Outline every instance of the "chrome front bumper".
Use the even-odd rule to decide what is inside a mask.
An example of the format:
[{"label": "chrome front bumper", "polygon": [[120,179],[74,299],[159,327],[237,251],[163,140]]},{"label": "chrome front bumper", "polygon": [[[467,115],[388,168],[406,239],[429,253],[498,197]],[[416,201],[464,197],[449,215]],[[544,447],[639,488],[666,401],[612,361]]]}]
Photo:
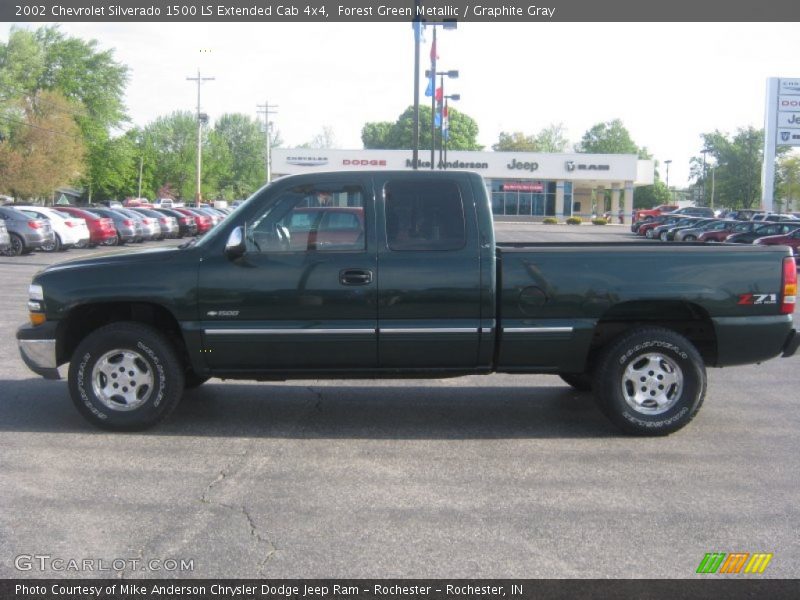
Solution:
[{"label": "chrome front bumper", "polygon": [[26,365],[34,372],[47,379],[60,379],[60,375],[57,367],[56,348],[56,339],[29,340],[23,339],[18,339],[18,345],[21,356]]}]

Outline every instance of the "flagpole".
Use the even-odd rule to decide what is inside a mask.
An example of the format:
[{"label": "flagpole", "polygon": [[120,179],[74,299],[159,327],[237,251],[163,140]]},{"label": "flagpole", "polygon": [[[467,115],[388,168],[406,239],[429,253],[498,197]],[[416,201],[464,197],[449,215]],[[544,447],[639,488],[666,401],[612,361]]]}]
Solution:
[{"label": "flagpole", "polygon": [[439,103],[439,119],[440,133],[439,156],[439,165],[441,169],[443,154],[443,146],[444,142],[443,140],[444,118],[443,108],[444,104],[444,75],[440,75],[440,86],[442,97]]},{"label": "flagpole", "polygon": [[[418,169],[419,151],[419,87],[420,65],[420,41],[421,33],[420,31],[421,25],[419,17],[415,17],[413,24],[414,30],[414,51],[415,55],[414,62],[414,112],[413,135],[413,146],[412,161],[414,170]],[[417,0],[416,5],[419,6],[419,0]],[[419,15],[419,12],[414,13]]]},{"label": "flagpole", "polygon": [[435,25],[433,28],[433,38],[431,54],[431,78],[434,84],[434,89],[431,98],[431,151],[430,166],[431,170],[435,169],[435,112],[436,94],[435,85],[436,63],[437,54],[436,41],[436,33],[437,29]]},{"label": "flagpole", "polygon": [[[442,123],[443,129],[442,138],[442,142],[444,149],[444,163],[443,163],[445,170],[447,167],[447,149],[449,134],[449,106],[448,97],[444,95],[444,91],[443,89],[444,107],[444,112],[442,116]],[[445,114],[448,120],[446,134],[445,136],[444,124]]]}]

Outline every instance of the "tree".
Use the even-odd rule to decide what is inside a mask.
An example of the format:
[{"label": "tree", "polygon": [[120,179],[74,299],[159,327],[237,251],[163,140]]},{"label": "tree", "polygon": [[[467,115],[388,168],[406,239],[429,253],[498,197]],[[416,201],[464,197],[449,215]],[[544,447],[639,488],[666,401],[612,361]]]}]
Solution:
[{"label": "tree", "polygon": [[8,137],[0,146],[0,192],[7,192],[14,197],[50,199],[53,192],[57,187],[67,184],[78,176],[83,163],[84,148],[78,127],[69,114],[72,104],[59,93],[43,91],[32,101],[20,106],[15,120],[10,121],[11,127]]},{"label": "tree", "polygon": [[604,123],[599,123],[584,133],[580,143],[576,147],[576,151],[582,153],[611,154],[636,154],[641,159],[651,159],[646,147],[638,147],[634,142],[620,119],[615,119]]},{"label": "tree", "polygon": [[[56,102],[51,108],[64,111],[78,126],[83,140],[85,168],[80,169],[82,183],[95,189],[110,190],[117,186],[118,175],[108,167],[110,151],[123,150],[111,138],[110,131],[126,121],[123,99],[128,69],[114,60],[112,50],[100,51],[95,40],[86,41],[64,35],[57,27],[47,26],[33,31],[12,27],[7,43],[0,42],[0,116],[7,115],[9,104],[30,103],[35,97],[40,103],[49,101],[40,93],[44,91],[56,92],[68,101],[67,105]],[[125,160],[124,155],[111,160]],[[104,181],[103,176],[110,176],[112,180]]]},{"label": "tree", "polygon": [[195,116],[187,111],[176,111],[164,117],[160,117],[148,125],[143,132],[143,148],[148,164],[152,165],[152,184],[156,187],[148,189],[148,196],[154,196],[158,189],[168,184],[180,198],[193,198],[196,191],[195,175],[197,122]]},{"label": "tree", "polygon": [[497,143],[492,146],[493,150],[498,151],[537,152],[557,153],[566,151],[569,143],[565,136],[565,130],[562,123],[548,125],[535,135],[526,135],[519,131],[511,133],[501,132]]},{"label": "tree", "polygon": [[778,176],[779,182],[777,188],[777,197],[783,201],[783,208],[788,211],[793,209],[795,201],[800,200],[800,156],[795,155],[781,158],[778,163]]},{"label": "tree", "polygon": [[[367,122],[362,129],[362,141],[366,149],[413,149],[413,119],[414,111],[413,106],[409,106],[398,118],[394,123],[388,122]],[[450,106],[449,111],[449,130],[448,149],[453,150],[480,150],[484,147],[477,143],[478,127],[476,121],[464,113],[458,111]],[[427,106],[420,106],[419,126],[420,138],[419,148],[423,149],[431,149],[431,108]],[[439,148],[439,136],[437,128],[436,141]]]},{"label": "tree", "polygon": [[224,114],[215,123],[209,144],[219,147],[217,152],[209,152],[207,164],[218,171],[216,178],[218,182],[216,194],[226,198],[242,198],[248,196],[265,182],[265,137],[261,129],[261,123],[244,114]]},{"label": "tree", "polygon": [[[695,192],[702,196],[699,203],[706,206],[710,205],[712,186],[707,180],[710,176],[709,171],[713,166],[715,206],[725,206],[731,208],[752,208],[760,203],[761,189],[760,177],[763,160],[763,131],[749,127],[739,129],[732,137],[717,130],[713,132],[701,134],[706,152],[705,167],[703,157],[693,157],[690,162],[690,176],[694,181]],[[779,149],[777,155],[785,154],[786,148]]]}]

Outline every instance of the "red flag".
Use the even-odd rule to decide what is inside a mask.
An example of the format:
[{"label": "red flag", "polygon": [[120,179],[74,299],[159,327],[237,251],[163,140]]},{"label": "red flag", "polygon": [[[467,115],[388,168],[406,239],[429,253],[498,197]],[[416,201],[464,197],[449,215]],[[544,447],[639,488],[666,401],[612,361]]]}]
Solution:
[{"label": "red flag", "polygon": [[432,62],[439,58],[436,47],[436,44],[435,39],[432,43],[430,54],[430,58]]},{"label": "red flag", "polygon": [[435,96],[436,102],[441,103],[443,99],[443,89],[442,87],[438,87],[435,92]]}]

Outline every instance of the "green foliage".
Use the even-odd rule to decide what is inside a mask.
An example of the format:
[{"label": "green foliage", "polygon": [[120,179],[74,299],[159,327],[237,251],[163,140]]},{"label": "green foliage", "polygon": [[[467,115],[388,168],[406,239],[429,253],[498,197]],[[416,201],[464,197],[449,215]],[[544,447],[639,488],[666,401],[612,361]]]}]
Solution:
[{"label": "green foliage", "polygon": [[[111,139],[110,130],[120,126],[126,119],[123,100],[128,68],[114,61],[112,51],[100,51],[95,40],[87,41],[67,36],[54,26],[46,26],[33,31],[11,27],[7,43],[0,42],[0,117],[14,113],[14,106],[36,103],[44,105],[50,102],[50,108],[62,112],[77,125],[82,142],[80,156],[84,164],[70,173],[70,179],[59,181],[58,185],[78,183],[111,193],[122,185],[117,167],[130,160],[130,150],[123,141]],[[49,92],[55,93],[66,103],[45,94]]]},{"label": "green foliage", "polygon": [[571,225],[581,225],[583,222],[582,218],[577,216],[571,216],[566,219],[566,224]]},{"label": "green foliage", "polygon": [[[700,196],[699,205],[709,206],[711,202],[712,184],[712,168],[713,172],[714,205],[732,208],[752,208],[760,204],[761,190],[761,171],[763,159],[763,131],[750,127],[738,129],[732,137],[717,130],[711,133],[702,134],[701,137],[707,150],[705,168],[702,156],[693,157],[690,162],[690,175],[695,181],[694,186],[696,194]],[[786,149],[779,149],[778,155],[785,153]]]},{"label": "green foliage", "polygon": [[210,142],[214,150],[209,152],[207,164],[216,171],[217,189],[215,194],[228,199],[234,199],[247,197],[265,182],[265,134],[261,131],[262,125],[257,121],[244,114],[224,114],[216,121]]},{"label": "green foliage", "polygon": [[565,152],[569,144],[566,138],[563,123],[549,125],[536,134],[528,136],[519,131],[511,133],[501,132],[497,143],[492,146],[493,150],[498,151],[539,152],[554,153]]},{"label": "green foliage", "polygon": [[638,147],[634,142],[620,119],[616,119],[603,123],[598,123],[585,133],[580,142],[575,148],[577,152],[586,153],[609,154],[635,154],[641,159],[647,159],[652,158],[645,147]]},{"label": "green foliage", "polygon": [[608,224],[608,220],[604,218],[596,217],[598,218],[593,218],[591,221],[593,225],[600,225],[600,226]]},{"label": "green foliage", "polygon": [[142,136],[143,152],[151,169],[151,184],[157,187],[147,189],[147,197],[154,197],[157,189],[163,185],[169,185],[180,198],[189,199],[194,197],[196,189],[195,179],[197,122],[194,115],[187,111],[177,111],[166,116],[158,118],[144,129]]},{"label": "green foliage", "polygon": [[782,210],[789,210],[794,200],[800,199],[800,156],[794,155],[789,157],[785,157],[779,160],[777,172],[778,181],[777,190],[777,196],[782,206]]},{"label": "green foliage", "polygon": [[558,224],[558,220],[556,218],[552,217],[545,217],[542,222],[544,224],[549,225]]},{"label": "green foliage", "polygon": [[[413,149],[413,106],[409,106],[398,118],[396,122],[367,122],[362,129],[362,141],[365,149]],[[448,150],[480,150],[484,147],[477,143],[478,127],[476,121],[467,115],[456,110],[450,104],[449,109],[449,129]],[[420,106],[419,126],[420,138],[419,149],[431,149],[431,106]],[[436,149],[440,146],[439,131],[437,127],[436,132]]]},{"label": "green foliage", "polygon": [[663,181],[656,179],[653,185],[636,188],[634,195],[634,208],[639,209],[649,209],[662,204],[669,204],[671,201],[670,193]]}]

